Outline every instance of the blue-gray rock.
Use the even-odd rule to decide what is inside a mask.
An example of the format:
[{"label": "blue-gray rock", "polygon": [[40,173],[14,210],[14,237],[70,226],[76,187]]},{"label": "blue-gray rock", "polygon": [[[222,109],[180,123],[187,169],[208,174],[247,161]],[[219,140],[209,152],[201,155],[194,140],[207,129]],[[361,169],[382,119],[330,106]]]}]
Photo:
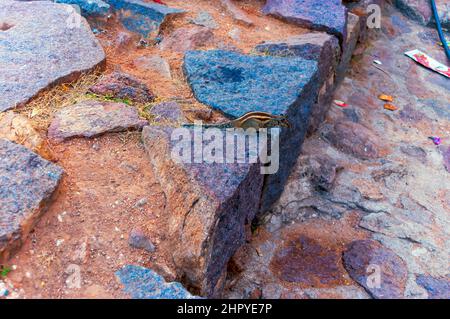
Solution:
[{"label": "blue-gray rock", "polygon": [[446,277],[442,278],[435,278],[431,276],[425,275],[417,275],[416,281],[420,286],[424,287],[427,291],[430,299],[450,299],[450,275]]},{"label": "blue-gray rock", "polygon": [[173,282],[167,283],[162,277],[152,270],[143,267],[130,265],[127,265],[115,273],[120,280],[124,287],[124,291],[130,295],[134,299],[196,299],[196,297],[191,294],[178,282]]},{"label": "blue-gray rock", "polygon": [[[226,150],[225,139],[215,136],[224,149],[222,162],[208,163],[203,156],[198,163],[194,163],[194,152],[198,154],[198,150],[192,151],[193,146],[192,129],[183,128],[183,132],[170,127],[147,126],[143,131],[142,138],[154,173],[161,185],[167,199],[167,210],[171,212],[169,216],[170,231],[167,235],[167,239],[159,244],[158,249],[171,252],[178,273],[191,286],[196,288],[201,295],[209,297],[219,296],[222,288],[221,278],[226,272],[226,266],[231,258],[246,239],[246,229],[258,211],[264,176],[260,172],[260,166],[256,163],[236,163],[236,156],[233,163],[225,163]],[[177,161],[173,154],[180,145],[184,145],[184,152],[191,152],[187,162]],[[204,134],[203,148],[210,144],[210,139]],[[179,142],[179,133],[186,133],[183,140]]]},{"label": "blue-gray rock", "polygon": [[[76,80],[80,75],[104,64],[105,58],[104,52],[85,19],[79,16],[71,6],[64,4],[57,4],[46,1],[22,2],[3,0],[0,4],[0,19],[2,26],[0,33],[0,82],[0,112],[23,105],[41,91],[59,82]],[[80,26],[75,26],[67,22],[76,22],[79,18]]]},{"label": "blue-gray rock", "polygon": [[249,111],[263,111],[278,115],[287,113],[296,104],[299,97],[308,85],[316,79],[318,67],[317,62],[300,58],[282,58],[278,57],[250,56],[228,51],[213,50],[209,51],[190,51],[186,53],[184,60],[184,70],[188,81],[196,97],[199,101],[216,109],[233,118],[241,116]]},{"label": "blue-gray rock", "polygon": [[155,247],[148,237],[147,238],[141,229],[135,228],[130,232],[128,242],[131,247],[139,249],[143,249],[151,253],[155,251]]},{"label": "blue-gray rock", "polygon": [[342,4],[341,0],[330,0],[326,1],[320,0],[267,0],[266,4],[263,9],[263,13],[270,14],[301,26],[304,27],[319,31],[325,31],[338,37],[343,42],[346,37],[347,13],[347,9]]},{"label": "blue-gray rock", "polygon": [[323,121],[325,115],[329,108],[335,88],[334,78],[336,69],[339,64],[341,54],[341,50],[338,39],[334,36],[321,32],[313,32],[291,37],[283,41],[273,42],[265,42],[260,44],[255,47],[255,51],[267,55],[285,57],[300,57],[309,60],[316,61],[319,67],[319,82],[321,86],[317,102],[313,107],[311,113],[311,117],[308,130],[310,133],[314,132]]},{"label": "blue-gray rock", "polygon": [[279,169],[276,174],[272,174],[267,176],[261,211],[266,211],[280,195],[291,170],[300,152],[301,145],[309,124],[311,109],[316,101],[319,90],[322,85],[317,61],[294,57],[249,56],[227,51],[213,50],[215,51],[191,51],[186,54],[184,62],[184,69],[195,96],[199,101],[221,111],[228,117],[238,117],[250,111],[263,111],[278,115],[285,114],[293,127],[281,130],[280,141],[280,155]]},{"label": "blue-gray rock", "polygon": [[0,139],[0,263],[8,259],[23,242],[38,220],[58,185],[63,173],[61,168],[27,149],[27,148],[4,139]]},{"label": "blue-gray rock", "polygon": [[57,0],[54,2],[59,3],[63,3],[67,4],[76,5],[80,7],[82,15],[85,16],[99,16],[106,15],[110,9],[110,5],[101,0]]},{"label": "blue-gray rock", "polygon": [[160,25],[165,21],[166,17],[170,15],[184,13],[184,10],[171,8],[166,6],[151,2],[149,3],[139,0],[104,0],[113,7],[114,10],[118,12],[119,19],[128,30],[139,34],[143,37],[146,38],[158,33]]}]

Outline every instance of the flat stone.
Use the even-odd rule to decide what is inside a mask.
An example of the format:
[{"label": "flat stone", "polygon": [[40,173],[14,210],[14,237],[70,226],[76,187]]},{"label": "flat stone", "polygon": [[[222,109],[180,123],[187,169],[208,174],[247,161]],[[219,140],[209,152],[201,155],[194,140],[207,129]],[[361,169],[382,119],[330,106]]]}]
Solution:
[{"label": "flat stone", "polygon": [[6,261],[22,244],[44,211],[58,185],[63,173],[62,169],[56,165],[45,160],[25,147],[0,138],[0,263]]},{"label": "flat stone", "polygon": [[84,16],[102,16],[107,14],[110,8],[110,5],[105,2],[101,0],[57,0],[53,2],[66,4],[77,5],[81,10],[81,14]]},{"label": "flat stone", "polygon": [[299,238],[290,240],[276,252],[271,262],[271,267],[280,279],[289,282],[298,283],[309,286],[327,285],[343,283],[343,274],[340,266],[340,253],[322,246],[313,239],[301,235]]},{"label": "flat stone", "polygon": [[219,27],[217,23],[214,19],[209,13],[205,11],[202,11],[198,13],[196,17],[189,21],[192,23],[197,25],[206,27],[212,29],[218,29],[218,27]]},{"label": "flat stone", "polygon": [[442,278],[435,278],[431,276],[425,275],[418,275],[416,279],[417,284],[418,284],[426,289],[428,293],[430,299],[450,299],[450,276]]},{"label": "flat stone", "polygon": [[[249,226],[259,207],[263,178],[258,164],[234,163],[229,164],[203,161],[194,164],[193,153],[189,157],[190,163],[177,161],[172,154],[179,138],[179,131],[169,127],[147,126],[143,131],[142,137],[152,168],[162,187],[167,199],[167,211],[170,228],[166,241],[160,243],[159,249],[167,251],[172,254],[179,278],[184,278],[186,284],[198,290],[200,294],[209,297],[218,295],[222,289],[221,280],[226,271],[226,265],[239,247],[245,242],[246,234],[245,228]],[[184,128],[185,147],[190,149],[192,141],[192,129]],[[204,137],[203,147],[208,146],[208,138]]]},{"label": "flat stone", "polygon": [[152,270],[144,267],[129,265],[127,265],[115,273],[124,287],[124,291],[134,299],[195,299],[196,297],[192,295],[178,282],[173,282],[167,283],[162,277]]},{"label": "flat stone", "polygon": [[178,14],[184,13],[185,11],[152,2],[146,2],[139,0],[104,0],[117,12],[119,19],[128,30],[140,34],[142,37],[147,38],[153,36],[159,33],[159,29],[161,25],[166,19],[167,17]]},{"label": "flat stone", "polygon": [[55,141],[62,141],[69,138],[78,137],[93,137],[110,132],[118,132],[133,129],[140,129],[148,123],[139,117],[137,109],[128,106],[122,103],[118,103],[103,101],[93,101],[85,101],[65,108],[59,111],[55,114],[48,130],[48,137]]},{"label": "flat stone", "polygon": [[342,43],[345,40],[347,31],[346,29],[347,21],[347,9],[342,5],[341,0],[331,0],[327,1],[317,0],[267,0],[266,4],[263,9],[264,14],[269,14],[299,25],[303,27],[310,28],[317,31],[324,31],[338,37]]},{"label": "flat stone", "polygon": [[133,63],[140,71],[147,71],[154,72],[166,78],[171,79],[172,77],[169,63],[165,59],[161,57],[156,55],[150,56],[141,56],[135,59]]},{"label": "flat stone", "polygon": [[443,158],[444,166],[449,174],[450,172],[450,146],[444,147],[445,146],[441,147],[440,146],[441,153]]},{"label": "flat stone", "polygon": [[0,22],[5,28],[0,29],[0,87],[0,112],[25,104],[42,90],[46,89],[59,82],[76,80],[80,75],[104,64],[105,58],[104,52],[85,19],[80,17],[80,27],[73,27],[67,22],[70,18],[77,14],[73,8],[64,4],[57,4],[46,1],[22,2],[5,0],[0,3]]},{"label": "flat stone", "polygon": [[114,72],[110,74],[102,77],[97,84],[89,88],[90,92],[100,95],[121,100],[125,102],[132,102],[145,103],[152,102],[154,98],[153,94],[147,86],[136,78],[128,74],[120,72]]},{"label": "flat stone", "polygon": [[169,121],[174,122],[185,122],[186,120],[182,112],[182,110],[179,104],[170,100],[169,102],[164,102],[156,104],[152,107],[150,112],[155,116],[155,120],[159,122]]},{"label": "flat stone", "polygon": [[372,159],[379,158],[384,152],[383,147],[378,136],[360,124],[345,120],[331,124],[325,124],[321,129],[321,135],[335,147],[344,152],[355,156],[362,159]]},{"label": "flat stone", "polygon": [[253,25],[254,23],[250,17],[242,10],[238,7],[230,0],[220,0],[220,1],[222,5],[233,18],[236,22],[249,26]]},{"label": "flat stone", "polygon": [[188,81],[196,97],[199,101],[212,107],[222,112],[227,116],[235,118],[251,111],[263,111],[278,115],[287,113],[294,108],[303,92],[316,80],[318,67],[317,62],[299,58],[285,58],[266,56],[248,56],[228,51],[213,50],[209,51],[190,51],[186,53],[184,60],[184,70]]},{"label": "flat stone", "polygon": [[185,56],[184,63],[184,71],[195,96],[199,101],[220,111],[227,116],[235,118],[252,111],[262,111],[277,115],[282,114],[286,115],[292,127],[288,129],[282,129],[280,137],[280,155],[279,170],[274,174],[268,175],[261,210],[266,210],[278,198],[289,175],[291,169],[299,155],[302,142],[307,130],[311,109],[316,101],[320,86],[318,62],[296,57],[248,56],[229,51],[213,50],[211,51],[188,51]]},{"label": "flat stone", "polygon": [[161,50],[168,50],[178,52],[184,52],[190,50],[194,50],[211,45],[214,39],[214,34],[209,28],[197,26],[193,26],[195,27],[185,28],[185,27],[177,29],[168,36],[169,37],[164,38],[160,45]]},{"label": "flat stone", "polygon": [[357,240],[348,245],[347,249],[343,255],[344,266],[353,280],[365,288],[368,293],[373,297],[383,299],[400,298],[404,298],[404,292],[408,275],[405,262],[391,250],[382,246],[379,242],[372,240]]}]

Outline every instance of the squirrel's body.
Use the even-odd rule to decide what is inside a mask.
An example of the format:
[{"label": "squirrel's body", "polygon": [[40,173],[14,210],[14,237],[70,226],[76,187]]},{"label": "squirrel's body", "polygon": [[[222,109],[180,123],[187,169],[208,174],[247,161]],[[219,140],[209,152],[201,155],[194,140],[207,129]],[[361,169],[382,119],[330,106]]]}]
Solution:
[{"label": "squirrel's body", "polygon": [[[253,128],[258,129],[262,128],[281,127],[290,127],[289,123],[285,116],[272,115],[272,114],[264,112],[249,112],[238,118],[224,123],[210,124],[201,125],[206,128],[217,128],[221,129],[232,128],[240,128],[244,129]],[[184,124],[184,126],[193,126],[196,124]]]}]

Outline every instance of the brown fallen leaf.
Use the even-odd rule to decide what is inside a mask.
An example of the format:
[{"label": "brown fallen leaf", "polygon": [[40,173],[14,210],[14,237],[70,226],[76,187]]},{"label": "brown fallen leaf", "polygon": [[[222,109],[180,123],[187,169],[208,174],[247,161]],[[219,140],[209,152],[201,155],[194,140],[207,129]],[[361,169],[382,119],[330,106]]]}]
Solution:
[{"label": "brown fallen leaf", "polygon": [[380,96],[379,94],[379,99],[385,101],[389,102],[393,102],[393,97],[389,95],[381,94]]},{"label": "brown fallen leaf", "polygon": [[389,103],[385,103],[387,104],[384,104],[384,108],[387,110],[394,111],[398,109],[395,105]]}]

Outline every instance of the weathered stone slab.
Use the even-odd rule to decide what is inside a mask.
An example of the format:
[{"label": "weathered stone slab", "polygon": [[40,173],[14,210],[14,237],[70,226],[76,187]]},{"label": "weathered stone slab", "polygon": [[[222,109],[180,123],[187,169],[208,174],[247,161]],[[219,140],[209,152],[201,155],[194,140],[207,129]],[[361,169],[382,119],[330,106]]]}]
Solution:
[{"label": "weathered stone slab", "polygon": [[53,2],[66,4],[77,5],[81,10],[81,14],[84,16],[99,16],[106,15],[110,9],[110,5],[105,2],[101,0],[56,0]]},{"label": "weathered stone slab", "polygon": [[0,112],[25,104],[39,92],[59,82],[75,80],[79,75],[103,64],[105,59],[105,55],[99,43],[92,33],[88,24],[85,19],[80,17],[80,27],[73,27],[68,21],[78,20],[70,18],[79,16],[71,6],[44,1],[28,2],[20,2],[5,0],[0,3],[0,25],[4,26],[0,30],[0,91]]},{"label": "weathered stone slab", "polygon": [[261,210],[265,212],[280,195],[284,184],[300,152],[300,148],[308,125],[311,109],[316,100],[320,86],[319,79],[319,69],[316,61],[295,57],[249,56],[227,51],[216,50],[212,51],[188,51],[185,57],[184,69],[195,96],[201,102],[219,110],[229,117],[238,117],[250,111],[263,111],[278,115],[282,114],[286,115],[292,127],[281,131],[280,140],[280,160],[278,173],[267,176]]},{"label": "weathered stone slab", "polygon": [[[201,154],[194,150],[189,158],[193,163],[177,162],[171,154],[176,144],[171,138],[174,128],[150,126],[144,128],[142,138],[154,172],[164,190],[167,200],[167,214],[170,227],[167,240],[161,243],[159,248],[173,254],[173,260],[177,268],[178,277],[184,279],[184,283],[193,288],[204,296],[216,296],[222,289],[223,279],[228,261],[245,240],[245,228],[249,226],[259,207],[263,178],[258,164],[218,163],[209,163],[201,159],[198,163],[194,163],[193,153]],[[192,129],[185,128],[188,137],[192,137]],[[191,147],[193,142],[185,140],[185,146]],[[201,145],[207,146],[209,142],[205,141]],[[173,137],[178,141],[179,135]]]},{"label": "weathered stone slab", "polygon": [[136,78],[126,73],[118,72],[114,72],[101,78],[100,81],[93,86],[89,88],[90,92],[103,96],[131,102],[146,103],[153,101],[154,97],[153,93],[150,90],[145,84]]},{"label": "weathered stone slab", "polygon": [[266,4],[263,9],[263,13],[270,14],[296,24],[318,31],[324,31],[338,37],[341,41],[345,41],[346,35],[347,9],[342,5],[341,0],[330,0],[326,1],[320,0],[267,0]]},{"label": "weathered stone slab", "polygon": [[137,109],[128,106],[122,103],[118,103],[103,101],[92,101],[85,101],[65,108],[56,113],[48,130],[48,137],[55,141],[60,141],[74,137],[94,137],[105,133],[125,131],[131,129],[140,129],[148,123],[139,117]]},{"label": "weathered stone slab", "polygon": [[349,245],[347,251],[344,252],[343,257],[344,265],[350,276],[363,287],[375,298],[380,298],[384,299],[389,298],[404,298],[404,292],[408,274],[405,262],[391,250],[382,246],[379,242],[372,240],[358,240]]},{"label": "weathered stone slab", "polygon": [[263,111],[278,115],[288,113],[308,85],[316,79],[318,67],[317,62],[299,58],[288,58],[257,56],[250,56],[228,51],[213,50],[209,51],[190,51],[186,53],[184,61],[184,70],[188,81],[197,99],[231,117],[238,117],[250,111]]},{"label": "weathered stone slab", "polygon": [[167,17],[176,14],[184,13],[185,11],[168,7],[163,5],[152,2],[146,2],[139,0],[105,0],[118,14],[120,20],[128,30],[139,34],[143,37],[146,38],[159,32],[160,25],[164,22]]},{"label": "weathered stone slab", "polygon": [[45,160],[25,147],[0,138],[0,262],[6,261],[23,242],[38,220],[58,185],[63,173],[62,169],[52,163]]},{"label": "weathered stone slab", "polygon": [[124,286],[124,291],[130,295],[134,299],[193,299],[197,298],[191,294],[178,282],[173,282],[167,283],[162,277],[152,270],[143,267],[130,265],[127,265],[115,273],[116,275]]},{"label": "weathered stone slab", "polygon": [[343,44],[343,48],[341,60],[337,68],[336,73],[336,80],[338,83],[343,80],[348,69],[350,64],[351,59],[356,48],[358,41],[360,38],[362,28],[361,25],[362,21],[359,16],[349,12],[347,23],[347,37]]}]

